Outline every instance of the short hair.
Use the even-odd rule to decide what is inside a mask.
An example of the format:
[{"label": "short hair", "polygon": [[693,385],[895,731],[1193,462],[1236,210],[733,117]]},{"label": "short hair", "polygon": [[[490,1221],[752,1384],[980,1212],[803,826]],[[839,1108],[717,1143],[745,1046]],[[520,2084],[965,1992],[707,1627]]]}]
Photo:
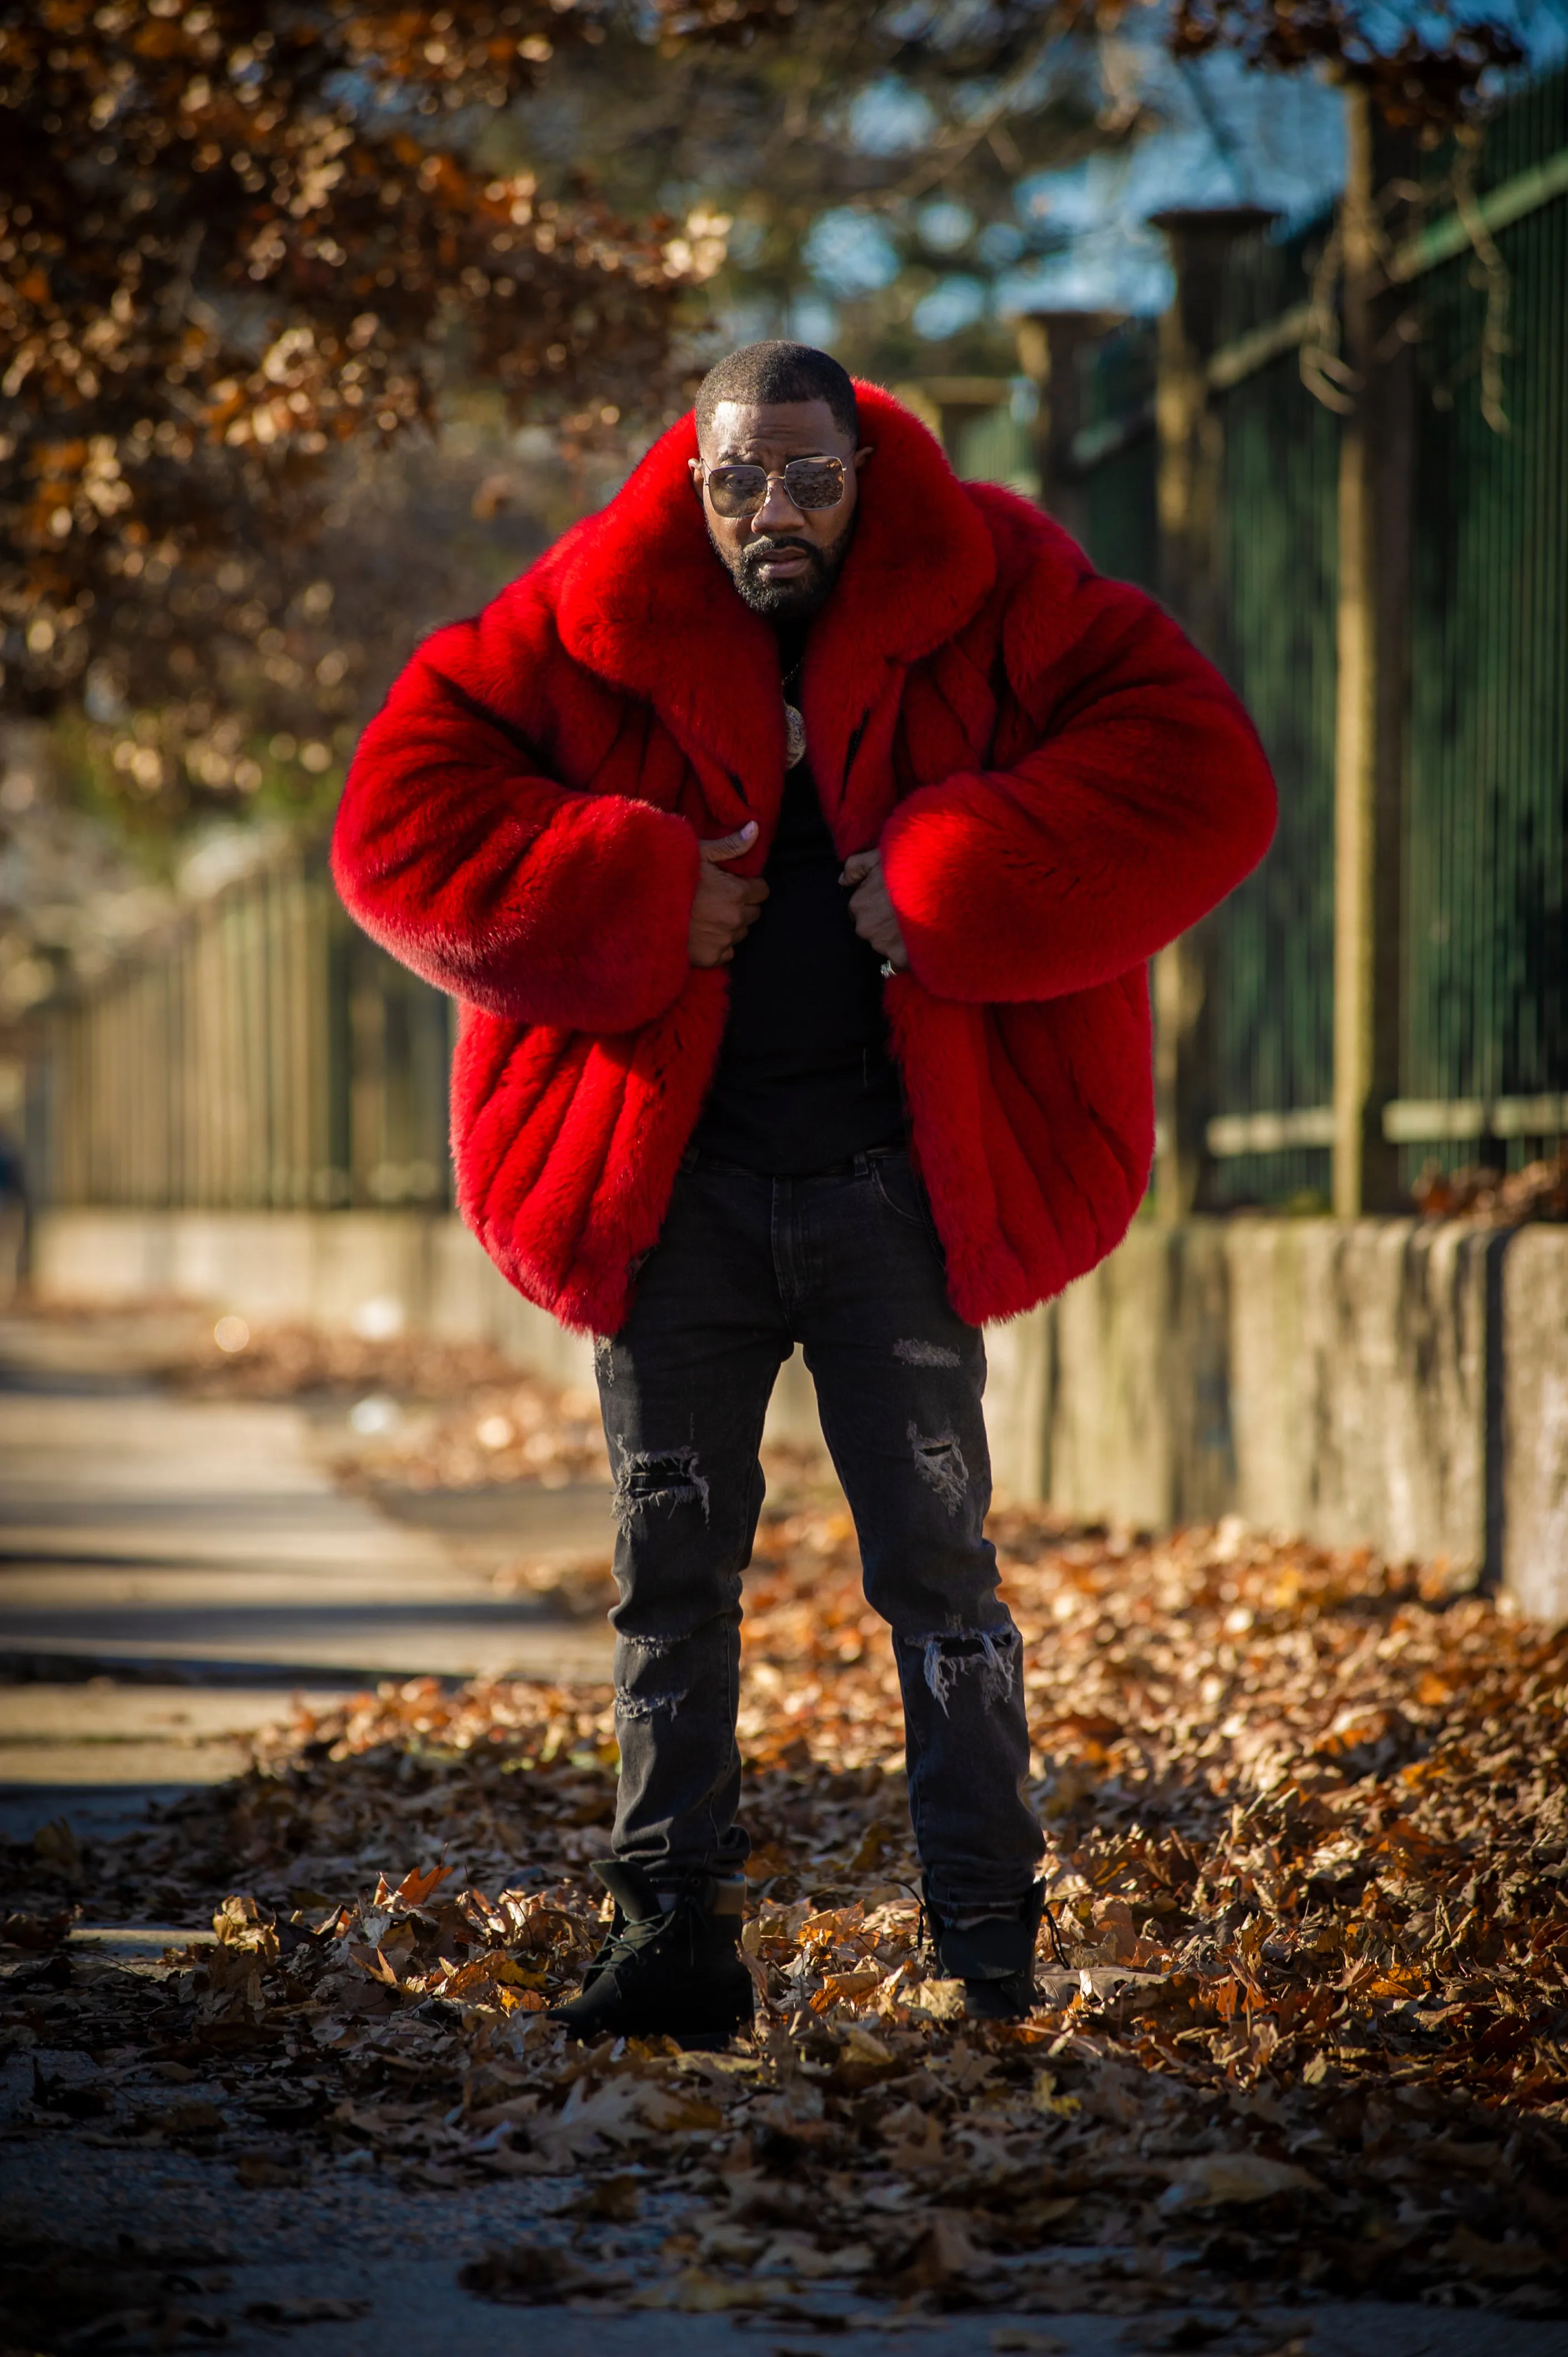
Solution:
[{"label": "short hair", "polygon": [[725,402],[750,404],[824,401],[841,429],[857,445],[859,438],[858,414],[853,381],[839,361],[824,351],[789,340],[769,339],[739,348],[718,361],[703,381],[695,398],[695,419],[699,438],[705,436],[719,404]]}]

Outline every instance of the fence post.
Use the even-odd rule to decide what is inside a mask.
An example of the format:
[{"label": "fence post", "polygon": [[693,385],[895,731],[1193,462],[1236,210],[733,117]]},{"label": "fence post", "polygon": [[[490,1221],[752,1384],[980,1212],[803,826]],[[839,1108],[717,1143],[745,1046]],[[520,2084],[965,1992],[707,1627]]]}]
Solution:
[{"label": "fence post", "polygon": [[[1163,600],[1204,651],[1218,661],[1223,654],[1224,619],[1219,536],[1223,445],[1220,424],[1209,399],[1206,367],[1220,339],[1224,268],[1232,243],[1273,218],[1266,210],[1241,207],[1170,210],[1150,217],[1165,236],[1176,280],[1175,298],[1159,322],[1155,406],[1158,460],[1159,587]],[[1183,935],[1155,959],[1156,1145],[1155,1201],[1161,1219],[1183,1219],[1202,1201],[1208,1158],[1205,1135],[1209,1104],[1209,935],[1201,926]]]},{"label": "fence post", "polygon": [[1118,321],[1114,313],[1060,310],[1025,314],[1016,323],[1015,339],[1020,367],[1035,384],[1038,397],[1036,441],[1040,504],[1080,544],[1088,537],[1088,500],[1070,456],[1073,439],[1083,422],[1081,378],[1078,363],[1082,349],[1101,339]]},{"label": "fence post", "polygon": [[1344,352],[1350,394],[1340,442],[1337,636],[1333,1210],[1342,1219],[1399,1206],[1398,1153],[1383,1135],[1383,1108],[1399,1092],[1402,946],[1401,877],[1405,746],[1413,377],[1411,343],[1399,333],[1382,266],[1375,127],[1369,92],[1353,85],[1347,91],[1348,178],[1341,212]]}]

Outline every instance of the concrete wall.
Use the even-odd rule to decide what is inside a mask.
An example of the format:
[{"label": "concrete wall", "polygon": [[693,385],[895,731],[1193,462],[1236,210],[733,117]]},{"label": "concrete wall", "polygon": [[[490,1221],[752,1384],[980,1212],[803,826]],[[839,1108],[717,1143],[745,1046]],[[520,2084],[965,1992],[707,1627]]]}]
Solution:
[{"label": "concrete wall", "polygon": [[1499,1288],[1506,1364],[1500,1387],[1502,1560],[1507,1586],[1526,1611],[1557,1621],[1568,1620],[1568,1229],[1540,1226],[1519,1231],[1502,1259]]},{"label": "concrete wall", "polygon": [[391,1314],[400,1325],[447,1339],[490,1342],[517,1363],[562,1383],[593,1383],[592,1341],[565,1332],[547,1314],[517,1296],[456,1218],[405,1212],[145,1212],[70,1209],[45,1212],[37,1222],[32,1248],[32,1283],[43,1300],[110,1304],[157,1298],[207,1302],[259,1322],[297,1319],[344,1326]]},{"label": "concrete wall", "polygon": [[1237,1223],[1224,1239],[1230,1272],[1230,1386],[1236,1462],[1236,1510],[1248,1519],[1310,1532],[1330,1544],[1369,1541],[1391,1558],[1447,1559],[1455,1571],[1479,1570],[1487,1561],[1487,1286],[1489,1264],[1502,1238],[1466,1223],[1310,1221]]},{"label": "concrete wall", "polygon": [[1487,1289],[1505,1236],[1462,1222],[1237,1219],[1138,1225],[1120,1251],[1056,1305],[1058,1340],[1048,1426],[1047,1495],[1073,1514],[1120,1514],[1154,1527],[1234,1512],[1255,1524],[1308,1534],[1328,1544],[1370,1544],[1392,1557],[1447,1558],[1456,1572],[1479,1569],[1487,1560]]},{"label": "concrete wall", "polygon": [[[1155,1528],[1234,1512],[1254,1524],[1429,1562],[1445,1560],[1457,1585],[1480,1573],[1500,1578],[1529,1611],[1568,1620],[1568,1227],[1493,1231],[1461,1222],[1283,1220],[1241,1216],[1166,1227],[1142,1221],[1118,1253],[1050,1308],[992,1329],[986,1409],[997,1488],[1016,1497],[1043,1497],[1066,1512]],[[392,1302],[410,1328],[492,1342],[516,1361],[563,1382],[591,1380],[591,1347],[513,1295],[456,1222],[406,1213],[176,1214],[61,1210],[38,1220],[34,1281],[44,1297],[104,1302],[163,1296],[206,1301],[255,1318],[361,1321],[369,1305]],[[811,1438],[817,1430],[810,1380],[798,1355],[785,1366],[768,1420],[772,1437]]]}]

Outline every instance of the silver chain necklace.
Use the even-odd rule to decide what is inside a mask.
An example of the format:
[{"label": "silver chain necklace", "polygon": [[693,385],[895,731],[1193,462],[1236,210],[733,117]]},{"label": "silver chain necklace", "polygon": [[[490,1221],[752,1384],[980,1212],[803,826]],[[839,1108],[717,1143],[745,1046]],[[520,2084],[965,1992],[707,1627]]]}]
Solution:
[{"label": "silver chain necklace", "polygon": [[804,662],[803,654],[781,681],[786,730],[786,770],[793,770],[805,757],[807,749],[807,737],[803,715],[790,698],[789,692]]}]

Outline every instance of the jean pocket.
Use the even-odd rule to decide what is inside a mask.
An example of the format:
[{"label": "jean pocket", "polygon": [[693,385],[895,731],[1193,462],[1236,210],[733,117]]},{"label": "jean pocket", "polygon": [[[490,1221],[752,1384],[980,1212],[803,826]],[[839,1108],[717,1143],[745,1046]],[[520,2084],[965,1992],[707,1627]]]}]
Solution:
[{"label": "jean pocket", "polygon": [[924,1187],[908,1155],[901,1153],[879,1158],[870,1165],[873,1183],[881,1204],[900,1222],[920,1230],[940,1257],[943,1251]]}]

